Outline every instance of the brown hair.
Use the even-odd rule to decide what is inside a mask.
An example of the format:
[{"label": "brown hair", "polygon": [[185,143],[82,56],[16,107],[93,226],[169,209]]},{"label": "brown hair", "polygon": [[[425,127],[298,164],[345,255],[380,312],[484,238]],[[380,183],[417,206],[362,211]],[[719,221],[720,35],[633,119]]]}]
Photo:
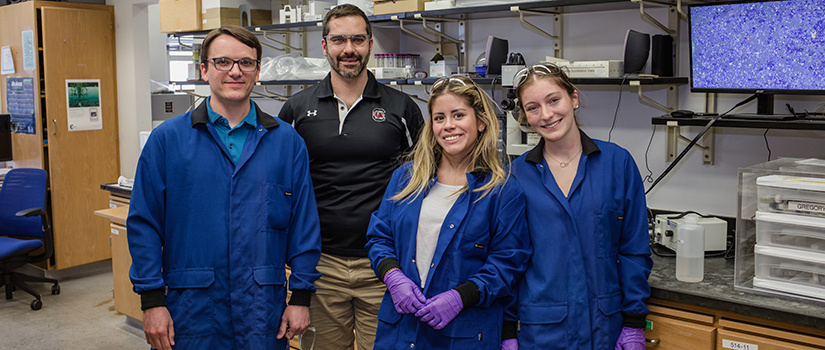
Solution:
[{"label": "brown hair", "polygon": [[[549,79],[567,92],[572,99],[574,93],[577,89],[563,69],[551,63],[538,63],[525,68],[516,75],[527,74],[519,82],[515,90],[516,97],[518,98],[518,107],[520,116],[518,121],[523,122],[526,115],[522,101],[522,95],[527,86],[540,79]],[[551,74],[542,74],[541,71],[553,72]],[[538,73],[536,68],[540,68]]]},{"label": "brown hair", "polygon": [[257,53],[257,59],[260,60],[262,56],[262,47],[257,37],[249,30],[243,27],[231,25],[227,25],[211,30],[202,43],[200,54],[200,63],[205,64],[207,59],[209,58],[209,49],[213,41],[221,35],[228,35],[240,41],[244,44],[252,48],[255,48]]},{"label": "brown hair", "polygon": [[[323,20],[322,35],[324,41],[329,32],[329,21],[336,18],[352,16],[360,16],[366,22],[366,34],[370,37],[372,37],[372,33],[370,21],[364,12],[357,6],[350,4],[343,4],[334,7],[326,14]],[[346,34],[352,34],[351,32]]]}]

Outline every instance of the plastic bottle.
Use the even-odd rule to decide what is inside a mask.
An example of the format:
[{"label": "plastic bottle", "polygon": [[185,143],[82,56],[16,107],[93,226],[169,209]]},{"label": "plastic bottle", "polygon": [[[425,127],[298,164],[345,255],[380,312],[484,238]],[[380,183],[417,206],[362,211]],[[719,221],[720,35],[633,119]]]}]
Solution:
[{"label": "plastic bottle", "polygon": [[684,223],[678,225],[676,239],[676,276],[677,280],[685,282],[699,282],[703,280],[704,270],[704,227],[698,224],[698,216],[694,214],[690,214],[684,217]]}]

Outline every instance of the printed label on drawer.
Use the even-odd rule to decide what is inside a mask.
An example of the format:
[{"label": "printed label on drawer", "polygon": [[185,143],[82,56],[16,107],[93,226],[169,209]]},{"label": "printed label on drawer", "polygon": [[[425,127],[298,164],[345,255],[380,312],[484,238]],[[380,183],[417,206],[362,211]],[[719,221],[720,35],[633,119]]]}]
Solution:
[{"label": "printed label on drawer", "polygon": [[735,341],[724,339],[722,339],[722,348],[726,349],[745,350],[758,350],[758,345]]},{"label": "printed label on drawer", "polygon": [[111,229],[111,233],[117,235],[119,235],[119,230],[115,229]]},{"label": "printed label on drawer", "polygon": [[825,205],[817,203],[804,202],[794,201],[788,201],[788,210],[793,210],[806,212],[810,213],[825,214]]}]

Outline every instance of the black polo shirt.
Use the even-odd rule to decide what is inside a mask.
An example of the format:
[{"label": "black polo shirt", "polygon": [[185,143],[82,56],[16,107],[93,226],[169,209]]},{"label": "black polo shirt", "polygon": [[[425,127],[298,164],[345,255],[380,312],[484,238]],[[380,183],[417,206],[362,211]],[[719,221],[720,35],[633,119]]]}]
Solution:
[{"label": "black polo shirt", "polygon": [[278,117],[286,122],[291,123],[307,144],[310,161],[310,170],[318,206],[322,240],[322,252],[345,257],[365,257],[366,232],[371,213],[377,210],[393,171],[400,165],[402,154],[410,149],[417,139],[424,122],[420,108],[404,93],[379,83],[368,71],[368,81],[362,94],[362,99],[354,106],[346,117],[339,133],[339,101],[334,97],[329,74],[323,81],[292,96],[283,106]]}]

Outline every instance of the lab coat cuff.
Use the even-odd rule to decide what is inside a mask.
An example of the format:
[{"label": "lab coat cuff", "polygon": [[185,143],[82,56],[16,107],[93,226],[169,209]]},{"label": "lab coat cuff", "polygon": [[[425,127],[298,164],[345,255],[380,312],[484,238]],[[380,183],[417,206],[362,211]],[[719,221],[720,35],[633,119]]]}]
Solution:
[{"label": "lab coat cuff", "polygon": [[648,314],[642,313],[622,312],[623,320],[623,327],[640,328],[646,328],[646,315]]},{"label": "lab coat cuff", "polygon": [[305,306],[310,306],[311,300],[312,291],[310,290],[299,289],[290,290],[292,293],[289,300],[288,305]]},{"label": "lab coat cuff", "polygon": [[512,339],[517,337],[517,321],[506,320],[503,322],[502,337],[502,341],[509,339]]},{"label": "lab coat cuff", "polygon": [[462,300],[463,308],[474,306],[479,302],[481,297],[479,289],[475,283],[468,281],[454,288],[459,294]]},{"label": "lab coat cuff", "polygon": [[158,307],[166,307],[164,292],[165,291],[161,288],[157,289],[147,290],[140,293],[141,305],[141,310],[144,311],[151,308]]},{"label": "lab coat cuff", "polygon": [[376,269],[377,275],[382,282],[384,279],[384,277],[391,269],[396,268],[400,269],[401,266],[397,259],[392,257],[388,257],[379,262]]}]

